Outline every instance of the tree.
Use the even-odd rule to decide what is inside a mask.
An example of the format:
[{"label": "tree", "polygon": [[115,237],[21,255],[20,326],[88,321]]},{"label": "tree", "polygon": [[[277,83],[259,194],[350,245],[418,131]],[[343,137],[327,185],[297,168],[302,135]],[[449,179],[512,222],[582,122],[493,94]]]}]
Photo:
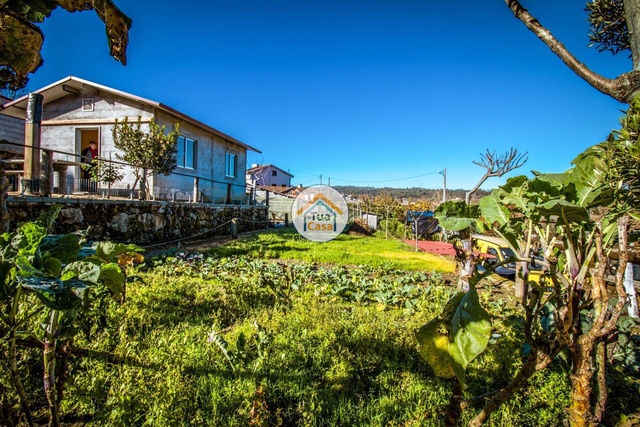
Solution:
[{"label": "tree", "polygon": [[130,124],[127,117],[121,121],[116,120],[112,132],[115,147],[122,150],[123,154],[116,154],[117,158],[134,166],[135,181],[132,187],[132,191],[140,182],[140,199],[146,199],[146,180],[147,172],[168,175],[176,168],[177,164],[176,156],[177,150],[176,142],[179,135],[179,124],[175,123],[173,132],[165,134],[165,126],[159,126],[152,119],[149,125],[149,133],[142,131],[140,116],[135,124]]},{"label": "tree", "polygon": [[121,167],[115,164],[111,161],[106,161],[99,159],[93,159],[90,166],[86,164],[81,167],[88,169],[91,176],[91,181],[107,184],[107,198],[109,198],[112,184],[121,180],[124,176],[121,172]]},{"label": "tree", "polygon": [[111,56],[126,66],[126,50],[128,42],[128,34],[132,20],[119,10],[111,0],[2,0],[0,4],[0,89],[17,90],[26,86],[29,74],[35,72],[43,63],[41,52],[44,39],[44,34],[36,24],[41,23],[50,16],[53,10],[60,6],[69,12],[89,10],[94,10],[106,26],[106,33]]},{"label": "tree", "polygon": [[485,174],[471,190],[465,194],[465,200],[466,204],[470,204],[470,198],[487,179],[491,177],[501,177],[507,173],[524,165],[524,163],[528,160],[527,153],[518,153],[517,149],[511,148],[510,151],[497,156],[495,151],[491,152],[487,149],[486,153],[481,155],[481,161],[473,161],[474,164],[483,167],[487,170]]},{"label": "tree", "polygon": [[517,18],[543,42],[576,74],[597,90],[623,103],[630,103],[634,97],[640,90],[640,0],[594,0],[586,5],[592,30],[590,35],[591,45],[597,46],[600,51],[610,51],[615,54],[623,51],[630,50],[633,65],[632,70],[613,79],[607,78],[594,72],[581,62],[545,27],[523,7],[518,0],[504,0]]}]

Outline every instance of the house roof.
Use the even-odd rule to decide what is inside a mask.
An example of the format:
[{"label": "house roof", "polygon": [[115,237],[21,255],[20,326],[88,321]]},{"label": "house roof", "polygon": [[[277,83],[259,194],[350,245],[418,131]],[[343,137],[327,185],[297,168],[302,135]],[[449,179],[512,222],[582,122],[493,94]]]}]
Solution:
[{"label": "house roof", "polygon": [[[83,90],[95,91],[95,89],[120,96],[149,106],[166,112],[210,132],[231,142],[241,146],[246,149],[261,153],[261,151],[230,136],[214,128],[164,104],[86,80],[73,76],[67,77],[33,92],[44,95],[44,104],[54,101],[70,94],[76,94]],[[24,119],[27,106],[28,95],[26,95],[0,106],[0,114],[14,117]]]},{"label": "house roof", "polygon": [[266,164],[268,165],[263,165],[251,168],[246,171],[247,174],[260,172],[262,170],[271,168],[272,169],[276,169],[290,176],[291,177],[295,177],[291,173],[280,168],[272,164]]}]

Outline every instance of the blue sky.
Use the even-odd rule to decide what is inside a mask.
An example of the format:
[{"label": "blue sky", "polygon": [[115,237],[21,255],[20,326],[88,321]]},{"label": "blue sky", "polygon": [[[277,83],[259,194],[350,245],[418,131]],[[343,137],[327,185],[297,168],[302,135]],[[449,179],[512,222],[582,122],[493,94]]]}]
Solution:
[{"label": "blue sky", "polygon": [[[287,0],[167,1],[114,0],[133,20],[126,68],[109,56],[104,27],[93,11],[71,14],[59,9],[41,26],[45,34],[44,64],[31,78],[28,87],[32,91],[69,75],[73,75],[169,105],[261,150],[262,154],[249,152],[249,163],[272,163],[293,173],[293,184],[313,185],[331,178],[331,185],[369,185],[374,186],[442,188],[442,176],[438,172],[447,168],[447,188],[472,188],[485,170],[471,163],[487,150],[503,152],[512,147],[529,153],[529,161],[519,171],[563,172],[580,151],[605,139],[608,133],[617,126],[625,106],[594,90],[566,68],[521,22],[515,19],[503,0],[463,0],[452,2],[429,0],[323,0],[291,1]],[[588,25],[583,0],[543,1],[524,0],[523,5],[582,61],[596,71],[612,78],[632,68],[627,53],[614,56],[588,48]],[[482,187],[491,189],[505,180],[492,179]]]}]

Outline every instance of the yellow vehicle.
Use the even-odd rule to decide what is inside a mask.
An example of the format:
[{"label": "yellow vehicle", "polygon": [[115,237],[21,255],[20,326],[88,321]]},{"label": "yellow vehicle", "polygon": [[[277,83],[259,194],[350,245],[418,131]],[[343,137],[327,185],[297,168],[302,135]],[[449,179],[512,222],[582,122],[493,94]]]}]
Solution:
[{"label": "yellow vehicle", "polygon": [[[485,265],[491,265],[505,262],[507,259],[516,257],[516,255],[504,239],[497,237],[478,235],[471,236],[476,242],[476,246],[480,254],[484,259]],[[495,273],[507,278],[514,280],[516,272],[516,262],[510,262],[494,268]],[[529,281],[540,282],[540,267],[535,265],[536,264],[531,262],[528,264],[529,276]]]}]

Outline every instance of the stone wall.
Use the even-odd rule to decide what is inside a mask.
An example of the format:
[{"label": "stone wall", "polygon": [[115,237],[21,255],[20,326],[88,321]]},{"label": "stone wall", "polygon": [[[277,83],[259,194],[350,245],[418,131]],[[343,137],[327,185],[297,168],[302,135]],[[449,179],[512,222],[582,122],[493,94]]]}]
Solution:
[{"label": "stone wall", "polygon": [[69,198],[10,197],[7,204],[11,219],[12,230],[20,222],[32,221],[44,210],[55,204],[61,204],[63,207],[52,231],[55,235],[89,229],[87,236],[89,240],[109,240],[119,242],[146,245],[167,242],[194,236],[199,239],[209,236],[230,235],[230,220],[237,218],[239,232],[263,229],[268,225],[268,209],[263,206],[248,206],[214,205],[162,202],[144,202],[128,200],[112,200]]}]

